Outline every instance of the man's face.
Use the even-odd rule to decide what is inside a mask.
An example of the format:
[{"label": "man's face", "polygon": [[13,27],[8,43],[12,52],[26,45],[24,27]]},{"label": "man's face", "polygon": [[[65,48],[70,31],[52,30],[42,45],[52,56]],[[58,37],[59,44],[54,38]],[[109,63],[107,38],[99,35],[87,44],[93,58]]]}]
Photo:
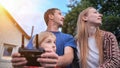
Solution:
[{"label": "man's face", "polygon": [[58,24],[58,26],[63,26],[64,17],[60,11],[59,10],[55,10],[53,22],[54,20],[55,24]]}]

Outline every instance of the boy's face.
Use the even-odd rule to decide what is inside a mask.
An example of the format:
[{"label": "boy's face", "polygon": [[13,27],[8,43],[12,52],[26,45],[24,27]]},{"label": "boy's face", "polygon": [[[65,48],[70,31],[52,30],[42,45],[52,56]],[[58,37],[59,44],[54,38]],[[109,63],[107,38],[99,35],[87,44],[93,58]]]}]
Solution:
[{"label": "boy's face", "polygon": [[56,39],[51,36],[50,36],[46,38],[45,38],[43,42],[41,43],[40,47],[45,48],[43,49],[49,48],[50,49],[54,49],[52,50],[56,52],[56,44],[55,46]]}]

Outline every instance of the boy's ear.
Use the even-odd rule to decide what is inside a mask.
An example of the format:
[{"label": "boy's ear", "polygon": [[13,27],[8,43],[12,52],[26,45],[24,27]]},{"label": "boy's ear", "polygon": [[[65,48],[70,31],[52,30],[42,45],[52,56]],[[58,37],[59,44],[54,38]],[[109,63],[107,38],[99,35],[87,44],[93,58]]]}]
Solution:
[{"label": "boy's ear", "polygon": [[51,14],[49,14],[49,19],[53,19],[55,17]]}]

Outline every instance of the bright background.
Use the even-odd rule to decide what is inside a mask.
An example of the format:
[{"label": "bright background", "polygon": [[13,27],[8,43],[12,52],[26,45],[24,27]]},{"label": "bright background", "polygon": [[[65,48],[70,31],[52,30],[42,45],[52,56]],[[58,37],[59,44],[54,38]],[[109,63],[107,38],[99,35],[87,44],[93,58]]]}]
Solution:
[{"label": "bright background", "polygon": [[40,33],[38,32],[45,31],[46,29],[46,23],[45,25],[43,15],[46,10],[50,8],[58,8],[64,13],[65,13],[70,9],[68,8],[67,7],[67,3],[68,5],[70,0],[0,0],[0,4],[6,9],[8,10],[8,11],[18,23],[25,31],[29,36],[31,34],[32,26],[34,26],[34,30],[33,34]]}]

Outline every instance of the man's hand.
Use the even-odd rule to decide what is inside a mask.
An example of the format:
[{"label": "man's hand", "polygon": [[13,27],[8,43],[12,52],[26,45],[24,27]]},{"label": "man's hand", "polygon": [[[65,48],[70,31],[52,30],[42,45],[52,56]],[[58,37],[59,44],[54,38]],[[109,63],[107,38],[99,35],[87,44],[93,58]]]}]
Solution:
[{"label": "man's hand", "polygon": [[58,60],[58,56],[53,50],[49,49],[45,49],[46,52],[40,55],[42,56],[36,60],[39,62],[40,62],[40,64],[44,67],[48,67],[48,68],[52,67],[56,67]]},{"label": "man's hand", "polygon": [[[56,67],[58,60],[58,56],[53,50],[49,49],[45,49],[45,53],[44,53],[39,56],[41,57],[36,60],[42,65],[42,68],[46,67],[50,68],[51,67]],[[24,65],[28,62],[27,61],[24,57],[20,57],[20,53],[15,53],[13,54],[12,55],[12,60],[11,61],[14,68],[25,68],[26,66]]]},{"label": "man's hand", "polygon": [[19,53],[16,53],[12,54],[12,60],[11,61],[14,68],[23,68],[27,62],[27,61],[24,57],[20,57],[20,54]]}]

